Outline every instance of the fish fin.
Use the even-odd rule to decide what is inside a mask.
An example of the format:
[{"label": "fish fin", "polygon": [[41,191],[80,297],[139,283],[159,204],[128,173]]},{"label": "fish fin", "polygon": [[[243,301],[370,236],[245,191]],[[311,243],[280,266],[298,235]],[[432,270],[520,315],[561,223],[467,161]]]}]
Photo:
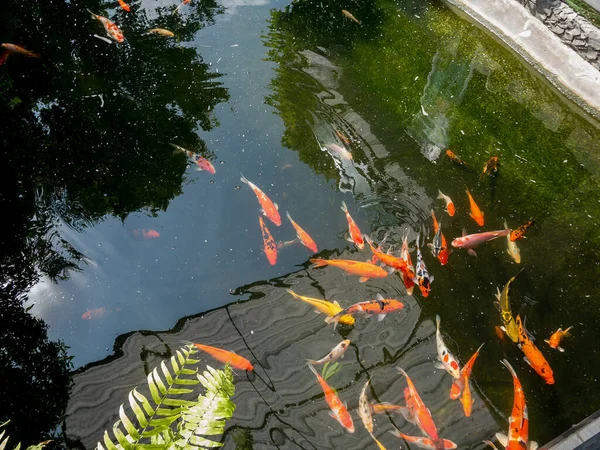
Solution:
[{"label": "fish fin", "polygon": [[274,203],[274,205],[277,211],[278,209],[279,211],[279,207],[277,203]]},{"label": "fish fin", "polygon": [[347,206],[345,202],[345,201],[342,200],[341,210],[346,213],[348,212]]},{"label": "fish fin", "polygon": [[466,228],[463,228],[462,231],[462,235],[463,237],[467,235]]},{"label": "fish fin", "polygon": [[316,268],[317,267],[322,267],[327,265],[327,264],[326,260],[321,259],[317,258],[312,258],[314,259],[310,259],[310,262],[314,264]]},{"label": "fish fin", "polygon": [[441,190],[438,189],[438,195],[437,199],[444,199],[444,197],[441,191]]},{"label": "fish fin", "polygon": [[328,414],[330,417],[336,420],[337,420],[337,418],[335,414],[331,411],[329,411]]},{"label": "fish fin", "polygon": [[545,339],[544,342],[550,345],[550,341],[547,339]]},{"label": "fish fin", "polygon": [[196,170],[194,171],[198,171],[202,172],[205,170],[199,167],[198,167],[194,169]]},{"label": "fish fin", "polygon": [[500,305],[498,301],[494,301],[493,303],[496,308],[500,313],[501,310]]},{"label": "fish fin", "polygon": [[429,282],[432,283],[435,279],[435,277],[434,276],[430,276],[429,278]]},{"label": "fish fin", "polygon": [[559,350],[561,352],[565,352],[565,351],[562,347],[558,346],[557,345],[557,350]]},{"label": "fish fin", "polygon": [[534,441],[529,441],[528,443],[527,450],[537,450],[538,447],[538,443]]},{"label": "fish fin", "polygon": [[241,176],[240,181],[241,181],[246,184],[249,184],[249,180],[248,180],[243,176],[244,175],[240,173]]},{"label": "fish fin", "polygon": [[473,249],[469,248],[467,254],[468,252],[468,255],[475,257],[477,257],[477,254]]},{"label": "fish fin", "polygon": [[346,240],[347,241],[354,244],[354,242],[352,238],[351,237],[347,237]]},{"label": "fish fin", "polygon": [[288,211],[286,211],[286,216],[291,222],[292,220],[292,219]]},{"label": "fish fin", "polygon": [[437,360],[434,364],[434,367],[437,369],[441,370],[445,370],[445,368],[442,362],[438,361]]},{"label": "fish fin", "polygon": [[313,365],[320,364],[317,362],[319,361],[308,359],[306,360],[307,364]]},{"label": "fish fin", "polygon": [[411,414],[408,408],[404,408],[406,409],[401,409],[400,412],[406,421],[410,423],[414,424],[417,422],[416,419],[413,414]]},{"label": "fish fin", "polygon": [[383,296],[379,293],[376,294],[376,299],[380,301],[383,301],[384,300]]},{"label": "fish fin", "polygon": [[412,288],[406,289],[407,295],[412,296],[414,291],[414,286],[410,287]]},{"label": "fish fin", "polygon": [[317,314],[321,314],[322,312],[316,309],[314,309],[314,312]]},{"label": "fish fin", "polygon": [[530,360],[525,356],[524,358],[523,358],[526,363],[533,368],[533,366]]},{"label": "fish fin", "polygon": [[337,306],[340,306],[338,302],[334,300],[333,303],[334,304]]},{"label": "fish fin", "polygon": [[487,445],[493,449],[494,450],[498,450],[494,443],[488,440],[483,440],[483,443]]},{"label": "fish fin", "polygon": [[381,321],[386,317],[387,313],[381,313],[383,314],[378,314],[377,316],[377,320],[380,321]]},{"label": "fish fin", "polygon": [[438,315],[436,315],[436,327],[438,331],[440,326],[441,321],[441,317]]},{"label": "fish fin", "polygon": [[508,436],[502,433],[496,433],[495,435],[499,442],[505,447],[508,445]]},{"label": "fish fin", "polygon": [[387,270],[390,275],[394,273],[396,270],[395,268],[391,267],[390,266]]},{"label": "fish fin", "polygon": [[369,280],[369,278],[367,277],[360,277],[359,280],[360,283],[363,283]]},{"label": "fish fin", "polygon": [[433,248],[433,244],[431,243],[427,243],[427,245],[429,248]]},{"label": "fish fin", "polygon": [[564,336],[571,336],[570,330],[574,327],[573,326],[569,326],[565,331],[564,329]]}]

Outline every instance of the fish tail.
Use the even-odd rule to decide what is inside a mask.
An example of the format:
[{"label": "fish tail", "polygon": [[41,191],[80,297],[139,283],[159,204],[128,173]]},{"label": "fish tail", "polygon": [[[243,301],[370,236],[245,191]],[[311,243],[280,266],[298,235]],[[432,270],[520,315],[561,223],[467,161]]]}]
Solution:
[{"label": "fish tail", "polygon": [[399,438],[403,437],[402,436],[402,433],[396,428],[393,429],[395,430],[390,431],[390,433]]},{"label": "fish tail", "polygon": [[513,368],[510,364],[506,359],[504,359],[500,361],[509,371],[513,377],[514,378],[518,378],[516,373]]},{"label": "fish tail", "polygon": [[177,144],[169,143],[169,145],[173,147],[176,150],[173,150],[173,154],[184,153],[185,153],[184,149],[182,147],[175,145]]},{"label": "fish tail", "polygon": [[91,14],[92,18],[97,19],[98,15],[94,13],[89,9],[86,10]]},{"label": "fish tail", "polygon": [[568,328],[564,330],[564,336],[571,336],[570,330],[574,327],[573,326],[569,326]]},{"label": "fish tail", "polygon": [[396,366],[396,370],[400,373],[407,378],[408,378],[408,376],[406,372],[403,368],[397,367]]},{"label": "fish tail", "polygon": [[291,221],[289,222],[293,222],[292,218],[291,217],[291,216],[287,210],[286,213],[286,217]]},{"label": "fish tail", "polygon": [[314,266],[316,267],[323,267],[329,264],[328,263],[326,260],[318,258],[312,258],[314,259],[310,259],[310,262],[316,265]]},{"label": "fish tail", "polygon": [[240,179],[242,182],[249,185],[250,184],[249,180],[244,177],[243,174],[240,173],[241,176]]},{"label": "fish tail", "polygon": [[348,213],[347,205],[346,205],[345,201],[342,200],[341,210],[346,213]]},{"label": "fish tail", "polygon": [[441,324],[441,319],[439,315],[440,314],[436,315],[436,327],[439,332],[440,322]]},{"label": "fish tail", "polygon": [[316,364],[318,364],[318,361],[309,359],[306,360],[308,366],[309,364],[311,367]]},{"label": "fish tail", "polygon": [[319,377],[319,375],[313,365],[309,363],[307,363],[307,365],[309,368],[318,379]]},{"label": "fish tail", "polygon": [[296,298],[300,298],[300,296],[294,292],[294,291],[290,289],[286,289],[286,293],[287,292],[291,295]]}]

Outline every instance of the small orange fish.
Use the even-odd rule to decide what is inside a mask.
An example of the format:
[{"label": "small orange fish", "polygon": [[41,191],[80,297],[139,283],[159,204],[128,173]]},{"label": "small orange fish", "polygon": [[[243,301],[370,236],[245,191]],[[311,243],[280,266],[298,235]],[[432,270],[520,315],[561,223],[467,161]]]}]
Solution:
[{"label": "small orange fish", "polygon": [[357,275],[361,277],[358,281],[365,282],[371,278],[385,278],[389,273],[380,267],[369,262],[364,262],[349,260],[336,260],[314,259],[310,259],[310,262],[314,263],[316,267],[322,267],[329,265],[339,268],[351,274]]},{"label": "small orange fish", "polygon": [[392,434],[402,439],[408,443],[420,448],[426,449],[437,450],[452,450],[457,448],[457,445],[453,442],[449,440],[445,439],[441,439],[442,443],[435,442],[431,439],[423,437],[417,436],[410,436],[403,433],[396,429],[393,431],[391,431]]},{"label": "small orange fish", "polygon": [[275,265],[277,261],[277,247],[273,238],[271,234],[266,226],[263,221],[262,217],[259,217],[259,222],[261,230],[264,246],[264,251],[270,264]]},{"label": "small orange fish", "polygon": [[240,180],[244,183],[248,185],[254,192],[261,206],[261,213],[271,220],[276,226],[281,226],[281,219],[280,215],[278,211],[278,205],[272,202],[268,196],[254,184],[241,175]]},{"label": "small orange fish", "polygon": [[[403,272],[408,271],[408,267],[406,262],[402,258],[396,257],[392,255],[384,253],[379,247],[375,247],[373,242],[371,238],[365,235],[365,240],[366,240],[374,255],[372,262],[381,261],[385,265],[395,270],[399,270]],[[410,277],[414,277],[414,273],[412,273]]]},{"label": "small orange fish", "polygon": [[144,239],[155,239],[160,237],[160,233],[157,231],[153,229],[133,229],[132,232],[133,236],[138,237],[141,235]]},{"label": "small orange fish", "polygon": [[347,17],[349,19],[359,24],[360,24],[360,21],[353,16],[350,12],[344,9],[342,9],[342,11],[343,15]]},{"label": "small orange fish", "polygon": [[524,237],[524,235],[527,229],[536,223],[532,220],[531,220],[526,223],[520,226],[515,230],[512,230],[510,234],[510,241],[514,242],[515,241]]},{"label": "small orange fish", "polygon": [[495,326],[494,329],[495,329],[495,333],[497,337],[500,341],[503,341],[505,336],[503,331],[502,331],[501,327],[497,326]]},{"label": "small orange fish", "polygon": [[[459,389],[462,385],[462,395],[460,399],[466,417],[470,417],[472,410],[472,406],[474,402],[471,395],[470,389],[469,380],[472,370],[474,363],[478,356],[480,351],[484,344],[482,344],[473,355],[461,371],[459,379]],[[451,399],[454,392],[454,383],[451,389]]]},{"label": "small orange fish", "polygon": [[498,164],[499,158],[496,156],[492,156],[485,164],[482,173],[480,177],[480,178],[487,174],[490,176],[494,176],[497,173],[498,169]]},{"label": "small orange fish", "polygon": [[410,254],[408,246],[408,228],[404,233],[400,257],[407,263],[407,270],[406,274],[402,271],[402,279],[408,295],[413,295],[414,288],[415,284],[414,280],[415,276],[415,271]]},{"label": "small orange fish", "polygon": [[406,406],[395,405],[387,402],[381,403],[371,403],[371,407],[373,414],[383,414],[389,412],[398,413],[402,413],[407,410]]},{"label": "small orange fish", "polygon": [[95,14],[88,9],[88,12],[93,16],[91,17],[101,22],[104,27],[107,34],[110,38],[119,43],[123,42],[125,38],[122,32],[116,24],[105,17]]},{"label": "small orange fish", "polygon": [[381,294],[377,294],[376,299],[357,303],[350,306],[330,317],[325,318],[325,323],[334,323],[336,327],[337,324],[344,315],[351,315],[359,314],[369,316],[377,315],[378,320],[380,321],[384,319],[388,313],[400,310],[404,308],[404,304],[400,301],[393,299],[384,299]]},{"label": "small orange fish", "polygon": [[119,5],[124,11],[129,12],[131,11],[130,6],[122,0],[118,0],[118,3]]},{"label": "small orange fish", "polygon": [[233,352],[218,348],[206,345],[195,343],[193,343],[194,346],[210,355],[215,359],[225,364],[229,363],[232,368],[244,370],[249,371],[253,371],[253,366],[250,361],[243,357]]},{"label": "small orange fish", "polygon": [[82,319],[87,320],[98,319],[104,317],[108,311],[106,307],[100,307],[102,308],[97,308],[89,310],[83,313],[81,317]]},{"label": "small orange fish", "polygon": [[364,247],[364,240],[362,234],[360,230],[351,216],[348,211],[346,203],[343,200],[341,208],[346,215],[347,220],[349,228],[350,237],[347,241],[352,242],[356,245],[357,249],[358,247],[361,251]]},{"label": "small orange fish", "polygon": [[289,212],[285,212],[287,217],[296,231],[297,237],[302,243],[306,247],[312,251],[313,253],[317,253],[318,249],[316,244],[309,234],[303,230],[290,216]]},{"label": "small orange fish", "polygon": [[334,131],[338,138],[340,138],[345,144],[350,145],[351,143],[349,139],[342,133],[336,129],[334,129]]},{"label": "small orange fish", "polygon": [[544,379],[547,384],[551,385],[555,383],[552,369],[541,352],[535,345],[521,320],[520,315],[517,315],[516,322],[518,329],[519,338],[518,339],[518,345],[525,355],[524,361],[531,366],[535,371],[539,375]]},{"label": "small orange fish", "polygon": [[436,198],[444,200],[446,203],[446,211],[450,216],[454,216],[455,212],[455,207],[453,202],[451,198],[448,196],[442,193],[441,190],[438,190],[438,197]]},{"label": "small orange fish", "polygon": [[551,336],[548,340],[544,341],[549,344],[549,346],[562,352],[566,351],[560,346],[561,338],[571,336],[570,331],[573,327],[572,325],[563,331],[561,327],[554,333]]},{"label": "small orange fish", "polygon": [[337,394],[317,372],[312,365],[308,364],[309,369],[311,370],[316,377],[325,395],[325,399],[331,411],[330,416],[336,420],[347,430],[351,433],[355,433],[355,428],[351,416],[346,407],[339,398]]},{"label": "small orange fish", "polygon": [[453,152],[449,149],[446,150],[446,155],[455,163],[462,166],[467,167],[469,165],[462,160]]},{"label": "small orange fish", "polygon": [[8,57],[9,53],[15,54],[19,54],[28,57],[35,58],[39,58],[40,55],[24,48],[24,47],[17,45],[9,43],[2,43],[1,46],[8,52],[4,58],[5,62]]},{"label": "small orange fish", "polygon": [[466,188],[466,192],[469,199],[471,212],[469,213],[470,217],[474,219],[479,226],[484,226],[484,215],[483,213],[475,202],[469,190],[467,189]]}]

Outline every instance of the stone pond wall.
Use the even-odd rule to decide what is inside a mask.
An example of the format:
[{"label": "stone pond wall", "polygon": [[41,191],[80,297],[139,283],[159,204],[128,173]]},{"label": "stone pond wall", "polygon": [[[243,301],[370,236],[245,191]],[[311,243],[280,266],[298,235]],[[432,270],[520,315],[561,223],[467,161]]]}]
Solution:
[{"label": "stone pond wall", "polygon": [[525,6],[534,16],[540,20],[566,44],[572,48],[586,60],[592,64],[596,69],[600,70],[600,30],[586,19],[581,16],[568,5],[560,0],[516,0]]}]

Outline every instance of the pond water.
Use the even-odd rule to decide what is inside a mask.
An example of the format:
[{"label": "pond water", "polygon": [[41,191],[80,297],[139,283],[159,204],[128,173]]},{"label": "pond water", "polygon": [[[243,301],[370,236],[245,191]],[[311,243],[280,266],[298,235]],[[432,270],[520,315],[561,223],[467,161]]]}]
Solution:
[{"label": "pond water", "polygon": [[[531,439],[545,443],[600,408],[600,362],[594,342],[600,337],[598,305],[600,186],[600,131],[599,124],[563,97],[534,71],[486,33],[437,2],[377,0],[366,4],[312,1],[227,0],[222,3],[192,1],[175,14],[172,0],[141,0],[127,14],[114,3],[53,1],[31,6],[10,1],[1,6],[2,42],[15,42],[41,54],[40,59],[12,55],[0,69],[1,134],[4,151],[2,203],[8,232],[2,236],[3,312],[3,394],[13,412],[28,401],[39,418],[35,433],[25,425],[32,415],[14,412],[12,434],[23,439],[41,439],[61,424],[62,409],[70,402],[62,428],[70,440],[90,448],[113,422],[124,396],[103,396],[115,387],[107,372],[131,381],[117,386],[124,394],[142,381],[150,359],[142,349],[176,349],[184,338],[231,349],[253,360],[258,377],[237,376],[237,410],[224,437],[228,448],[338,448],[375,446],[360,424],[351,436],[326,414],[327,405],[304,360],[321,357],[346,335],[353,342],[340,371],[330,379],[355,416],[361,386],[371,376],[373,398],[401,404],[405,382],[394,367],[407,369],[440,429],[461,448],[478,448],[497,431],[505,432],[514,394],[510,375],[498,360],[508,358],[523,384],[529,409]],[[344,200],[362,232],[399,250],[402,233],[408,228],[413,259],[417,232],[428,242],[434,237],[430,211],[434,209],[449,242],[462,233],[516,227],[533,218],[536,223],[518,243],[523,263],[514,264],[502,238],[479,247],[476,259],[457,249],[442,267],[422,242],[424,259],[434,280],[430,297],[408,296],[397,274],[364,283],[332,267],[317,270],[310,265],[311,252],[299,244],[284,244],[273,267],[264,255],[255,194],[239,180],[241,172],[280,206],[282,227],[266,223],[277,242],[293,241],[295,232],[283,214],[287,211],[315,239],[320,257],[367,260],[372,254],[347,242],[348,225],[339,205]],[[529,368],[517,346],[498,340],[493,327],[501,324],[493,294],[524,266],[510,293],[514,312],[523,314],[557,381],[549,386]],[[382,294],[403,300],[407,308],[380,321],[359,318],[355,327],[334,329],[285,292],[291,286],[298,294],[338,301],[344,306]],[[435,316],[439,313],[446,342],[462,364],[485,342],[472,376],[475,401],[473,417],[464,418],[460,403],[448,400],[450,376],[435,368]],[[419,430],[398,417],[377,419],[375,435],[389,448],[404,443],[388,433],[392,423],[411,436]],[[85,9],[111,17],[124,30],[125,44],[104,43],[102,27]],[[168,144],[173,143],[202,154],[212,162],[217,173],[199,172]],[[565,354],[543,343],[554,330],[572,325],[574,337],[564,340]],[[469,188],[486,216],[483,229],[470,218],[465,186]],[[437,198],[438,188],[454,200],[458,213],[450,218]],[[484,164],[491,156],[499,156],[499,175],[479,177]],[[340,159],[327,150],[326,144],[346,145],[354,159]],[[444,156],[448,147],[475,169],[466,171]],[[68,400],[68,372],[71,363],[80,371]],[[155,26],[172,30],[175,39],[144,33]],[[44,355],[48,369],[36,375],[37,355]],[[98,423],[83,433],[86,413]],[[361,23],[346,18],[340,10],[349,10]],[[24,382],[29,394],[13,394]]]}]

